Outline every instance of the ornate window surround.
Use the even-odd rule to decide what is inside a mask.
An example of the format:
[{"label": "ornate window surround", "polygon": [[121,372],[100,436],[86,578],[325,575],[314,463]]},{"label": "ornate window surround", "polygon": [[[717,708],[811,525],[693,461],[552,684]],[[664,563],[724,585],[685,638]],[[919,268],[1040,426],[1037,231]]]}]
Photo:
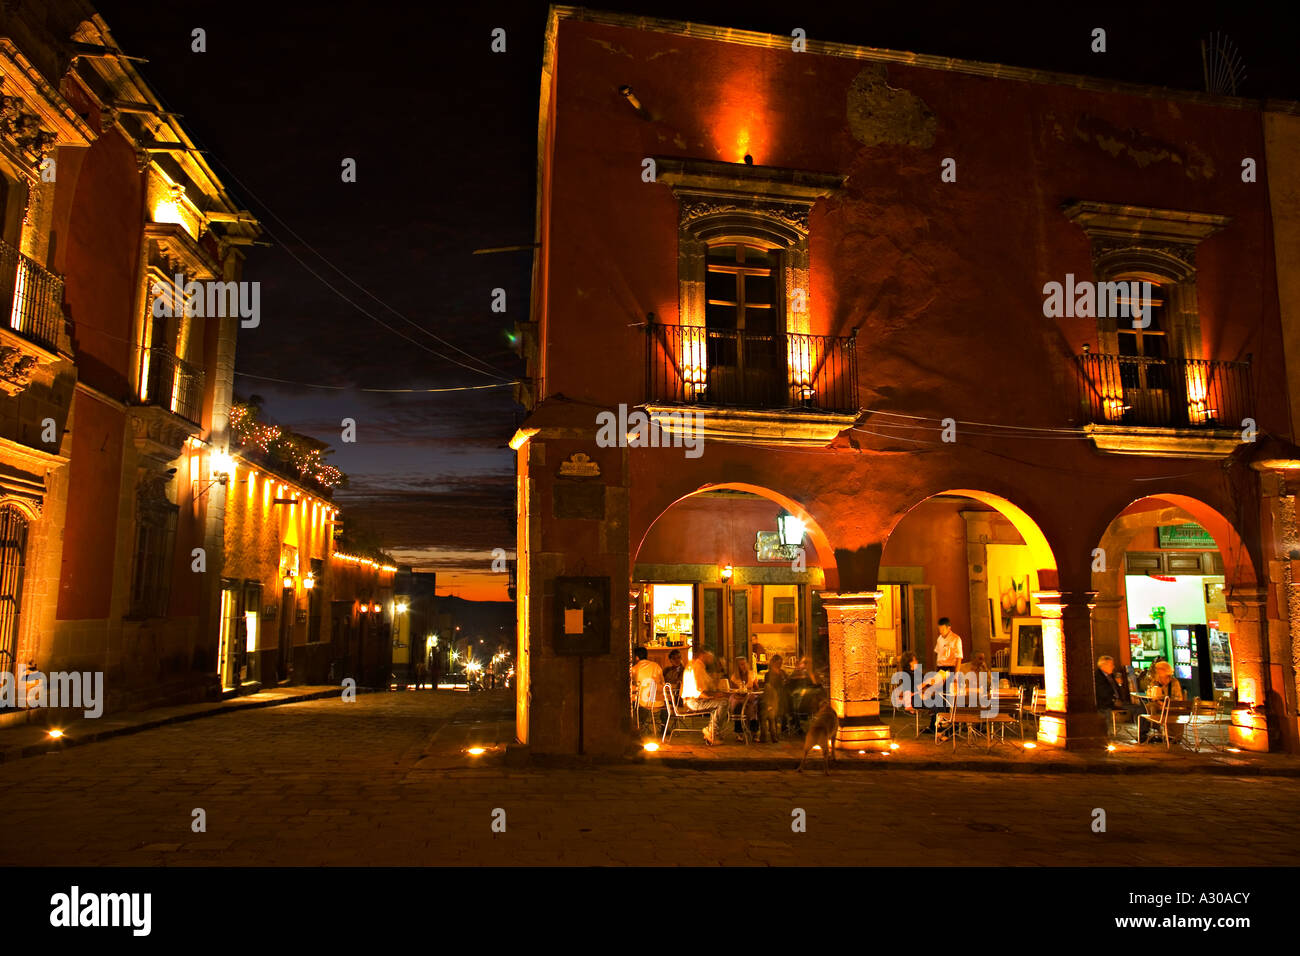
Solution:
[{"label": "ornate window surround", "polygon": [[[1170,356],[1203,359],[1195,280],[1195,256],[1197,244],[1225,228],[1232,220],[1228,216],[1079,200],[1064,207],[1064,215],[1081,227],[1090,238],[1095,278],[1099,282],[1115,281],[1121,276],[1159,282],[1170,291],[1167,310]],[[1099,347],[1104,354],[1118,354],[1116,318],[1098,317]]]},{"label": "ornate window surround", "polygon": [[[1168,291],[1167,320],[1168,354],[1173,358],[1204,359],[1197,298],[1195,256],[1197,244],[1231,224],[1231,216],[1089,201],[1076,201],[1063,206],[1064,215],[1083,229],[1091,241],[1094,273],[1097,282],[1117,281],[1121,276],[1160,282]],[[1085,427],[1099,450],[1113,454],[1217,458],[1230,454],[1239,442],[1239,433],[1230,429],[1206,431],[1163,427],[1146,427],[1093,424]],[[1099,349],[1107,355],[1119,354],[1117,319],[1112,316],[1098,318]]]},{"label": "ornate window surround", "polygon": [[[809,218],[814,203],[842,191],[847,177],[838,174],[675,157],[654,157],[657,181],[669,185],[679,204],[678,239],[679,326],[705,326],[707,256],[710,245],[734,242],[757,244],[779,253],[781,278],[777,281],[777,300],[785,332],[811,333]],[[858,418],[854,414],[815,412],[772,412],[701,407],[696,410],[696,430],[712,440],[758,441],[771,444],[824,446]],[[677,407],[645,405],[652,419],[671,433]]]}]

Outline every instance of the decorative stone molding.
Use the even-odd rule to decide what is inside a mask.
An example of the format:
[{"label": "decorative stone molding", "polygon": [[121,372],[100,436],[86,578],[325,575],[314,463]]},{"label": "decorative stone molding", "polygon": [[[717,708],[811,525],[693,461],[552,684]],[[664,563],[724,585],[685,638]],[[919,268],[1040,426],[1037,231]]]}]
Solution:
[{"label": "decorative stone molding", "polygon": [[160,469],[164,469],[181,456],[186,439],[200,434],[201,428],[162,408],[155,406],[136,406],[129,409],[128,416],[131,425],[134,444],[138,452]]},{"label": "decorative stone molding", "polygon": [[785,446],[826,447],[844,430],[853,426],[859,417],[857,413],[807,412],[787,409],[753,410],[706,406],[690,406],[647,404],[641,406],[660,429],[669,435],[682,433],[687,428],[691,436],[708,441],[755,443]]},{"label": "decorative stone molding", "polygon": [[59,362],[59,356],[17,334],[5,326],[0,325],[0,391],[11,397],[17,396],[31,385],[33,378],[44,367]]},{"label": "decorative stone molding", "polygon": [[1240,431],[1233,429],[1183,429],[1168,427],[1151,427],[1089,424],[1084,426],[1084,431],[1092,438],[1094,446],[1099,450],[1110,454],[1135,456],[1221,459],[1231,454],[1242,442]]}]

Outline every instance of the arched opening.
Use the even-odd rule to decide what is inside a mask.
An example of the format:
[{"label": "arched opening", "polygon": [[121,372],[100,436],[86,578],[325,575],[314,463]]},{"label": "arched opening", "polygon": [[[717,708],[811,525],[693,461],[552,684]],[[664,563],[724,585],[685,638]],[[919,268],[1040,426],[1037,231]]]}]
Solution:
[{"label": "arched opening", "polygon": [[894,526],[883,550],[878,582],[877,646],[882,666],[889,666],[904,652],[916,653],[922,667],[934,666],[938,619],[949,618],[952,630],[962,638],[962,661],[970,663],[980,654],[988,666],[1025,684],[1042,683],[1044,663],[1035,592],[1056,587],[1056,560],[1045,536],[1028,513],[1001,496],[973,489],[955,489],[930,496],[908,510]]},{"label": "arched opening", "polygon": [[1121,683],[1141,699],[1150,689],[1159,661],[1173,666],[1172,689],[1160,692],[1188,702],[1201,700],[1226,709],[1239,699],[1260,700],[1259,675],[1238,669],[1239,644],[1229,612],[1243,592],[1254,594],[1259,582],[1249,553],[1237,529],[1218,511],[1195,498],[1171,493],[1146,496],[1130,503],[1107,526],[1092,557],[1092,588],[1097,594],[1093,620],[1094,653],[1114,658]]},{"label": "arched opening", "polygon": [[829,666],[829,630],[820,595],[836,582],[831,548],[821,527],[799,503],[770,489],[739,483],[708,485],[677,500],[661,512],[642,537],[634,555],[630,599],[632,649],[645,648],[648,659],[663,668],[667,680],[680,684],[681,675],[672,670],[706,654],[715,679],[735,685],[742,660],[753,677],[763,680],[774,657],[781,656],[786,672],[824,687]]}]

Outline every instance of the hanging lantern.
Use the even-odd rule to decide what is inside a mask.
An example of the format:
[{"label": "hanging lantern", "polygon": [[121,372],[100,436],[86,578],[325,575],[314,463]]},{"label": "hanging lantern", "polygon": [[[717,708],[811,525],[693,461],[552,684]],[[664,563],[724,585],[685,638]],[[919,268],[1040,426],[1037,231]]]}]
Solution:
[{"label": "hanging lantern", "polygon": [[780,542],[783,546],[795,548],[801,546],[805,531],[805,522],[783,509],[778,515],[777,520]]}]

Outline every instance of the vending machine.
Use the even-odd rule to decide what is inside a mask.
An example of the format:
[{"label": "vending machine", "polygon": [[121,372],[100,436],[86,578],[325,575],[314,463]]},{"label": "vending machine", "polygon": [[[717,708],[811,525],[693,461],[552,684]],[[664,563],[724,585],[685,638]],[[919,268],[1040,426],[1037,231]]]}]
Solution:
[{"label": "vending machine", "polygon": [[1189,698],[1195,697],[1204,700],[1211,700],[1215,697],[1210,639],[1208,626],[1203,624],[1174,624],[1170,629],[1174,655],[1172,660],[1175,676],[1183,686],[1184,695]]},{"label": "vending machine", "polygon": [[1235,691],[1230,641],[1228,635],[1210,627],[1208,631],[1208,657],[1210,665],[1213,692],[1215,699],[1227,700],[1235,704]]}]

